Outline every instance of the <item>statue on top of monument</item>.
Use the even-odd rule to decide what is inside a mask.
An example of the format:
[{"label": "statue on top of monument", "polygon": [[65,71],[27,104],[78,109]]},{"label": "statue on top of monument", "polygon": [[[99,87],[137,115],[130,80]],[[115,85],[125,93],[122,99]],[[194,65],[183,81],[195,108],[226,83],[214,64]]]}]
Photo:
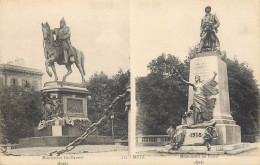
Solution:
[{"label": "statue on top of monument", "polygon": [[67,64],[69,60],[69,56],[70,56],[74,55],[71,52],[71,43],[70,38],[71,34],[70,29],[66,24],[64,17],[60,20],[60,28],[56,28],[51,30],[52,33],[56,35],[56,42],[62,49],[64,57],[64,63]]},{"label": "statue on top of monument", "polygon": [[195,76],[195,83],[192,83],[185,80],[180,76],[180,80],[184,83],[189,85],[193,87],[194,94],[193,97],[193,103],[190,108],[190,110],[192,110],[194,124],[202,123],[202,122],[211,120],[213,117],[213,110],[215,105],[216,99],[217,98],[210,98],[210,96],[218,94],[219,92],[217,88],[215,88],[218,83],[215,80],[215,78],[217,74],[218,73],[214,72],[214,76],[208,81],[204,83],[204,81],[201,81],[200,76],[198,75]]},{"label": "statue on top of monument", "polygon": [[217,38],[216,34],[218,31],[218,29],[217,29],[220,25],[220,23],[215,13],[214,15],[209,12],[211,12],[211,8],[212,7],[208,6],[205,9],[206,15],[202,18],[201,23],[201,31],[200,35],[201,39],[199,46],[199,52],[208,51],[215,51],[217,46],[218,48],[220,45],[218,37]]},{"label": "statue on top of monument", "polygon": [[[62,18],[60,22],[60,28],[51,29],[49,24],[46,22],[47,23],[42,23],[43,41],[44,54],[46,59],[45,63],[46,71],[51,78],[53,73],[49,71],[49,66],[51,67],[55,77],[55,81],[58,81],[58,77],[56,71],[54,63],[56,62],[60,65],[65,65],[66,69],[67,69],[67,73],[63,76],[62,83],[66,82],[66,78],[72,73],[71,64],[75,63],[81,75],[82,81],[82,82],[85,86],[85,81],[84,74],[85,76],[84,61],[84,56],[83,52],[77,49],[73,46],[71,45],[70,38],[71,34],[70,32],[70,28],[66,26],[66,23],[64,18]],[[56,39],[55,41],[53,35],[55,34],[56,35]]]}]

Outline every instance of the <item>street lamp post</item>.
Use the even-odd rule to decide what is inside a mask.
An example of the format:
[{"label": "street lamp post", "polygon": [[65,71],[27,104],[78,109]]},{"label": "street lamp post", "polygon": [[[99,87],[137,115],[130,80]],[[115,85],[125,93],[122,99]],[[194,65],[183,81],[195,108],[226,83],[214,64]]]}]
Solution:
[{"label": "street lamp post", "polygon": [[111,117],[112,125],[112,137],[114,140],[114,122],[113,124],[114,118],[114,113],[111,113],[113,114],[109,117]]}]

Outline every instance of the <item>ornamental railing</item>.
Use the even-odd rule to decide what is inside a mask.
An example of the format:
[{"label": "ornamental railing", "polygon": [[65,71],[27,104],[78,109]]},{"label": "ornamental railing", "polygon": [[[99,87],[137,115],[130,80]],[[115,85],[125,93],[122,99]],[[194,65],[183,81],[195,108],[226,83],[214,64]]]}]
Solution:
[{"label": "ornamental railing", "polygon": [[137,135],[136,138],[136,142],[137,146],[163,146],[169,143],[170,139],[170,136],[168,135]]}]

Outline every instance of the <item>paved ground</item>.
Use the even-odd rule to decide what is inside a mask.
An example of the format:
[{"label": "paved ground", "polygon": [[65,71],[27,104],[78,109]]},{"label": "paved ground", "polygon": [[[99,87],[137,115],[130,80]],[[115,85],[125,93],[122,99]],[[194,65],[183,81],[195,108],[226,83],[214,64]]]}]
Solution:
[{"label": "paved ground", "polygon": [[[102,155],[107,156],[111,155],[115,156],[116,155],[121,156],[128,155],[128,147],[126,146],[114,145],[80,145],[71,151],[66,153],[68,155],[89,155]],[[34,147],[30,148],[22,148],[10,150],[8,150],[9,153],[18,154],[22,156],[38,156],[49,155],[49,153],[53,152],[53,151],[62,149],[65,147]],[[161,146],[157,147],[150,146],[146,146],[148,147],[136,147],[136,155],[143,155],[147,157],[161,156],[162,157],[169,156],[173,156],[180,157],[180,154],[175,154],[159,153],[158,151],[163,149],[165,147]],[[260,156],[260,143],[252,143],[251,146],[255,146],[258,147],[257,149],[242,153],[235,155],[223,155],[226,156],[235,156],[239,155],[244,156]]]},{"label": "paved ground", "polygon": [[132,157],[128,156],[128,146],[106,145],[84,145],[76,147],[75,149],[67,153],[60,156],[60,158],[56,156],[52,157],[47,155],[51,152],[59,149],[63,149],[63,147],[42,147],[24,148],[9,150],[8,152],[15,154],[19,154],[22,156],[9,156],[1,157],[0,162],[1,165],[18,165],[16,164],[25,165],[30,165],[28,164],[37,165],[44,165],[48,164],[59,165],[89,164],[102,165],[107,164],[111,165],[134,164],[155,164],[164,165],[168,164],[171,165],[175,164],[182,165],[218,165],[222,164],[237,165],[259,165],[260,159],[260,143],[254,143],[253,146],[257,146],[258,148],[254,150],[247,152],[241,153],[237,155],[214,155],[192,154],[175,154],[161,153],[157,152],[165,147],[159,146],[161,147],[136,147],[136,155]]},{"label": "paved ground", "polygon": [[[84,154],[92,155],[100,153],[101,154],[107,155],[111,154],[122,155],[127,155],[128,148],[127,146],[113,145],[82,145],[78,146],[71,151],[70,151],[65,154],[75,154],[86,155]],[[31,148],[23,148],[8,150],[8,152],[14,154],[18,154],[22,156],[35,156],[50,155],[48,154],[54,151],[64,149],[64,147],[33,147]]]},{"label": "paved ground", "polygon": [[[174,154],[160,153],[157,151],[164,149],[164,147],[162,146],[155,147],[153,146],[148,146],[146,147],[137,147],[136,150],[137,154],[142,155],[149,156],[147,157],[152,156],[170,156],[168,155],[173,156],[180,157],[180,154]],[[249,145],[254,146],[258,148],[250,151],[249,151],[241,153],[234,155],[222,155],[225,156],[231,157],[234,156],[260,156],[260,143],[252,143]]]}]

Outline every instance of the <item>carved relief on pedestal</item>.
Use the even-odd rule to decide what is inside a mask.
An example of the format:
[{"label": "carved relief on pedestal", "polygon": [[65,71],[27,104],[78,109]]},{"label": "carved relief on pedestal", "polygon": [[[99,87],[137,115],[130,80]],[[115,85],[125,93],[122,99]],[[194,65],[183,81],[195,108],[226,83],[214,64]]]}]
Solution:
[{"label": "carved relief on pedestal", "polygon": [[68,98],[67,101],[67,113],[83,113],[83,104],[82,100],[70,98]]}]

